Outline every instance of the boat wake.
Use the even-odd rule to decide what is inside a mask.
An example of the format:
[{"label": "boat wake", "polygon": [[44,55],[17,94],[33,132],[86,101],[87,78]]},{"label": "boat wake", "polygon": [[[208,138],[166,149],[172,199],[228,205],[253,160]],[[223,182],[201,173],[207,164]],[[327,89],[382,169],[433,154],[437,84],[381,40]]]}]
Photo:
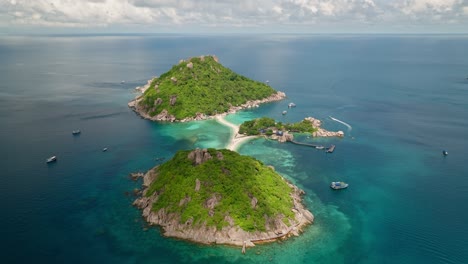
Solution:
[{"label": "boat wake", "polygon": [[329,116],[331,120],[332,119],[334,121],[338,122],[344,125],[348,128],[348,132],[352,130],[352,126],[345,122],[338,119],[334,118],[331,116]]}]

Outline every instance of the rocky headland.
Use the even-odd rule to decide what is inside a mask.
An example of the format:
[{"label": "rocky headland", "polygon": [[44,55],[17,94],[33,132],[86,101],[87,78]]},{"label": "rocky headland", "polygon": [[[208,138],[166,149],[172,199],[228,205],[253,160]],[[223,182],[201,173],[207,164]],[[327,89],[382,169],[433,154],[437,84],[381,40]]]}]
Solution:
[{"label": "rocky headland", "polygon": [[316,119],[312,117],[308,117],[304,119],[310,122],[314,128],[317,128],[317,131],[313,132],[312,135],[314,137],[344,137],[344,132],[340,130],[341,131],[328,131],[322,128],[321,129],[322,122],[318,119]]}]

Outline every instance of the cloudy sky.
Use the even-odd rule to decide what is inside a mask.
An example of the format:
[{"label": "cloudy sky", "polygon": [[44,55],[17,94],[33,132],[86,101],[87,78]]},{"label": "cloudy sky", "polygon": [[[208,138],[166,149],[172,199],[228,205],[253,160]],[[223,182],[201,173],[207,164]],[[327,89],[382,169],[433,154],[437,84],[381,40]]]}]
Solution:
[{"label": "cloudy sky", "polygon": [[108,33],[127,32],[140,33],[227,33],[231,32],[298,33],[468,33],[468,0],[255,0],[99,0],[0,0],[0,33],[6,34],[13,33]]}]

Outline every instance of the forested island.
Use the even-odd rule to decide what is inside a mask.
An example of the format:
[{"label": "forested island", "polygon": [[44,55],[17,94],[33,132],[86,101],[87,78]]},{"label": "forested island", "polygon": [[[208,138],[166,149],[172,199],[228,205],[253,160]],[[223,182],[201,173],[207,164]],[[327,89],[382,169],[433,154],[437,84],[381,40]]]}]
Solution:
[{"label": "forested island", "polygon": [[256,119],[243,122],[240,126],[239,131],[240,134],[251,135],[258,135],[262,134],[271,135],[276,131],[287,131],[305,133],[305,132],[312,133],[317,131],[319,128],[314,126],[312,121],[308,119],[305,119],[300,122],[294,123],[287,123],[277,122],[272,118],[265,117],[261,117]]},{"label": "forested island", "polygon": [[202,120],[218,114],[235,112],[240,109],[259,106],[259,104],[283,99],[285,94],[277,91],[265,83],[252,80],[236,73],[220,64],[216,56],[201,56],[182,60],[167,72],[150,80],[146,86],[140,89],[144,93],[129,103],[129,107],[146,119],[158,121],[181,121]]},{"label": "forested island", "polygon": [[292,141],[293,137],[292,133],[310,133],[314,137],[343,137],[345,132],[339,131],[335,132],[326,130],[321,127],[322,122],[319,120],[312,117],[308,117],[299,122],[293,123],[288,123],[276,122],[274,119],[266,117],[259,118],[243,122],[239,128],[239,133],[248,136],[263,135],[277,139],[282,142],[288,141]]},{"label": "forested island", "polygon": [[252,157],[244,156],[232,151],[224,149],[179,150],[173,158],[165,163],[155,167],[144,174],[136,174],[142,177],[144,190],[134,204],[143,210],[143,217],[151,224],[162,226],[164,236],[180,238],[206,244],[225,244],[241,246],[252,246],[256,243],[268,242],[298,234],[303,227],[313,222],[313,214],[303,206],[301,197],[304,192],[288,182],[274,171],[273,167],[266,165]]}]

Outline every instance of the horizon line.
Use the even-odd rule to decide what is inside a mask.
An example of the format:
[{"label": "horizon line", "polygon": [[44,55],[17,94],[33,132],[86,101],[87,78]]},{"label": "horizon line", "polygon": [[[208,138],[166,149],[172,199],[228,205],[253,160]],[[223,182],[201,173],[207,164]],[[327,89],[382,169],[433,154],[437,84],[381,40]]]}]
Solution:
[{"label": "horizon line", "polygon": [[339,35],[403,35],[407,36],[416,35],[434,35],[432,36],[441,35],[468,35],[468,32],[450,32],[446,33],[440,32],[267,32],[263,33],[255,32],[136,32],[132,33],[128,32],[103,32],[81,33],[77,32],[63,33],[0,33],[0,36],[138,36],[171,35],[175,36],[179,35],[200,36],[207,35],[214,36],[218,35],[222,36],[237,35],[249,35],[247,36],[257,35],[261,36],[268,35]]}]

